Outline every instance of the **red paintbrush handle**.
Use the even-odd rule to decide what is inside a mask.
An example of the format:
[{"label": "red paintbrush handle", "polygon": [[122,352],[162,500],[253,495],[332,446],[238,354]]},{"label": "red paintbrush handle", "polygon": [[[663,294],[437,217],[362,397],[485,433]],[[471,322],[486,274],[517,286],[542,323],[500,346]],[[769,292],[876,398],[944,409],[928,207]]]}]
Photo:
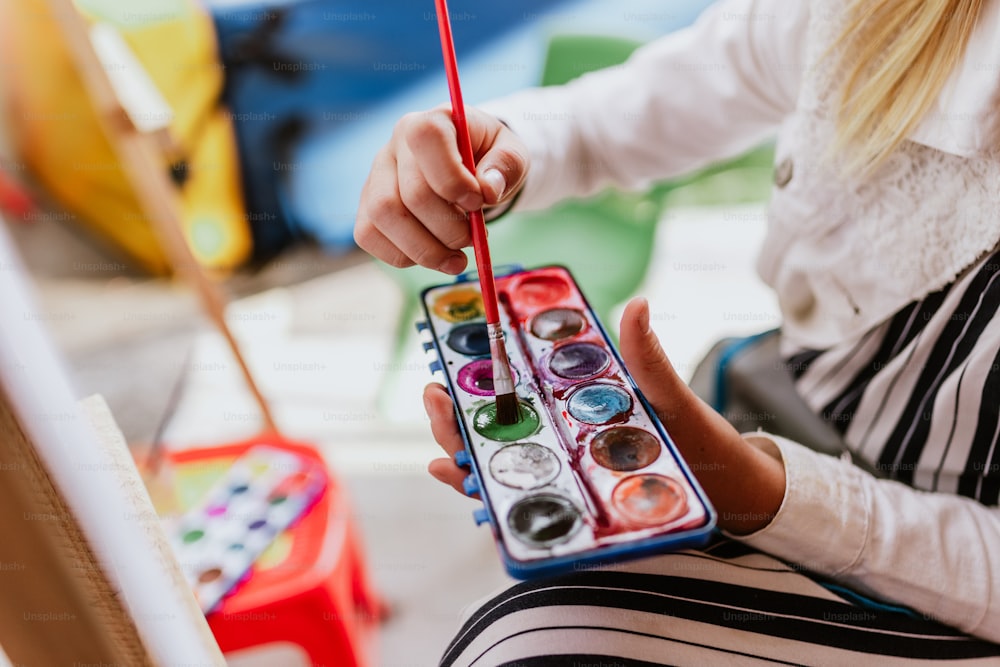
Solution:
[{"label": "red paintbrush handle", "polygon": [[481,210],[468,213],[478,274],[482,293],[487,323],[492,324],[499,323],[499,315],[494,277],[491,259],[487,242],[487,235],[484,218]]},{"label": "red paintbrush handle", "polygon": [[[435,0],[437,17],[446,74],[451,101],[453,122],[456,128],[458,147],[465,167],[474,175],[476,170],[475,160],[468,128],[459,80],[457,63],[446,0]],[[487,323],[499,323],[499,318],[496,291],[483,214],[481,210],[470,212],[468,216],[476,259],[477,270],[482,291]]]},{"label": "red paintbrush handle", "polygon": [[452,114],[458,137],[458,146],[463,162],[467,169],[474,173],[475,169],[475,161],[465,115],[464,107],[452,34],[446,0],[435,0],[439,31],[446,75],[452,107]]}]

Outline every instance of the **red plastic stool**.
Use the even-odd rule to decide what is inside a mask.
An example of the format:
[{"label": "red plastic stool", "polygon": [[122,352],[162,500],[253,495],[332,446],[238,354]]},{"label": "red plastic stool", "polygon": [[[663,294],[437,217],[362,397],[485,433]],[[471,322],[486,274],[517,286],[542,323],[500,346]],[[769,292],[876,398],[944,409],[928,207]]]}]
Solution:
[{"label": "red plastic stool", "polygon": [[[210,627],[223,653],[249,656],[257,652],[300,656],[298,660],[280,659],[280,664],[290,666],[297,662],[316,667],[363,667],[374,663],[375,641],[381,606],[368,579],[356,530],[352,522],[345,490],[325,466],[322,457],[311,447],[270,436],[262,436],[244,442],[222,446],[168,453],[166,458],[173,465],[175,485],[182,511],[196,502],[239,455],[254,445],[265,444],[282,448],[324,464],[330,479],[324,495],[289,529],[282,533],[255,564],[248,579],[214,611],[206,616]],[[268,664],[278,664],[273,657]]]}]

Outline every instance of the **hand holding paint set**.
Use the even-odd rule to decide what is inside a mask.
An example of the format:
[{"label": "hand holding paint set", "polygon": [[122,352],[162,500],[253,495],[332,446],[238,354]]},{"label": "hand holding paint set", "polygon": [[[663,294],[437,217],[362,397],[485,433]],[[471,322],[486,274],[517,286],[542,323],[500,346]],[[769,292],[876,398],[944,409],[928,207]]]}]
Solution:
[{"label": "hand holding paint set", "polygon": [[495,279],[517,396],[519,419],[513,424],[500,424],[494,399],[492,365],[481,291],[473,276],[463,275],[454,283],[425,289],[422,299],[428,321],[417,326],[431,338],[424,346],[437,354],[431,370],[443,372],[455,406],[466,449],[455,456],[456,463],[471,470],[463,485],[469,495],[479,494],[486,505],[474,513],[477,523],[490,522],[507,571],[518,579],[570,570],[585,564],[607,563],[704,543],[712,535],[715,513],[654,412],[636,386],[608,336],[568,270],[559,266],[510,272]]}]

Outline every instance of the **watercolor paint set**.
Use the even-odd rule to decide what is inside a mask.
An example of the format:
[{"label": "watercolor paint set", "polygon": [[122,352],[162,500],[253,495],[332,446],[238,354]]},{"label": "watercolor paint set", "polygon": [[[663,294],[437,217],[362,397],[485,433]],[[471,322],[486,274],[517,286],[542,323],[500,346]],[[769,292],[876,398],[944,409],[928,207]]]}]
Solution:
[{"label": "watercolor paint set", "polygon": [[519,401],[520,421],[509,426],[497,423],[489,345],[480,290],[475,274],[460,276],[455,283],[426,288],[421,296],[427,319],[417,327],[431,337],[423,346],[437,355],[430,370],[444,372],[467,448],[455,457],[457,464],[471,469],[463,487],[469,495],[479,494],[485,505],[474,513],[477,523],[490,522],[507,572],[519,578],[570,571],[584,564],[608,563],[705,543],[713,531],[716,515],[655,414],[636,387],[612,343],[567,268],[554,266],[528,270],[516,269],[495,277],[502,322]]},{"label": "watercolor paint set", "polygon": [[257,445],[238,458],[201,500],[181,517],[171,535],[172,548],[203,612],[209,613],[245,579],[254,563],[279,534],[289,527],[319,500],[327,485],[326,470],[316,462],[277,447]]}]

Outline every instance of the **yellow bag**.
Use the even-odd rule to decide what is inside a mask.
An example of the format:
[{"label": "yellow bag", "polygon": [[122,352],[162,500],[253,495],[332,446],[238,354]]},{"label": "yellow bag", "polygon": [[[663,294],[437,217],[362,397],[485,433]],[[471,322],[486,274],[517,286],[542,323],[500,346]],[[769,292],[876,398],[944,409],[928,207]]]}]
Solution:
[{"label": "yellow bag", "polygon": [[[24,161],[42,186],[83,225],[113,242],[151,273],[168,273],[168,263],[90,103],[57,25],[43,0],[0,1],[0,42],[11,133]],[[214,27],[210,17],[192,0],[77,0],[77,5],[87,19],[104,21],[118,29],[174,112],[169,128],[187,165],[186,176],[180,188],[180,203],[186,235],[197,260],[205,267],[230,270],[246,261],[252,253],[252,237],[243,201],[236,144],[230,116],[219,103],[224,74],[217,58]]]}]

